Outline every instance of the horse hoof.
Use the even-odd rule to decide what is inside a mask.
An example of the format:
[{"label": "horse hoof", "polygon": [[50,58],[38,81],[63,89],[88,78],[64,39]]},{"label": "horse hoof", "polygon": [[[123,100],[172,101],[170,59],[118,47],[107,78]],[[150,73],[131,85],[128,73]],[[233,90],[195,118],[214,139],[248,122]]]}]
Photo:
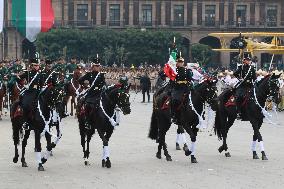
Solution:
[{"label": "horse hoof", "polygon": [[169,156],[166,156],[166,160],[168,161],[172,161],[172,160],[171,156],[167,155]]},{"label": "horse hoof", "polygon": [[41,158],[42,164],[44,164],[48,161],[47,160],[46,158]]},{"label": "horse hoof", "polygon": [[0,121],[2,121],[2,118],[0,116]]},{"label": "horse hoof", "polygon": [[193,156],[191,156],[191,163],[198,163],[195,157]]},{"label": "horse hoof", "polygon": [[111,162],[108,157],[106,161],[106,166],[107,168],[111,168]]},{"label": "horse hoof", "polygon": [[28,167],[28,166],[26,162],[22,162],[22,167]]},{"label": "horse hoof", "polygon": [[13,163],[17,163],[18,161],[18,156],[17,156],[13,158]]},{"label": "horse hoof", "polygon": [[257,155],[256,151],[253,151],[253,159],[259,159],[258,155]]},{"label": "horse hoof", "polygon": [[50,156],[53,156],[53,152],[51,150],[50,152]]},{"label": "horse hoof", "polygon": [[44,166],[43,168],[42,164],[39,164],[38,171],[44,171]]},{"label": "horse hoof", "polygon": [[176,150],[181,150],[181,149],[178,143],[176,143]]},{"label": "horse hoof", "polygon": [[156,156],[158,159],[161,159],[161,154],[157,153]]},{"label": "horse hoof", "polygon": [[84,160],[86,161],[84,161],[85,166],[89,166],[90,165],[89,161]]},{"label": "horse hoof", "polygon": [[230,153],[228,151],[226,154],[225,152],[225,157],[231,157]]},{"label": "horse hoof", "polygon": [[53,148],[57,147],[56,146],[56,145],[53,141],[51,144],[52,149]]},{"label": "horse hoof", "polygon": [[268,159],[266,155],[262,155],[262,160],[268,160]]},{"label": "horse hoof", "polygon": [[187,156],[191,155],[192,152],[190,150],[186,150],[185,152],[185,156]]},{"label": "horse hoof", "polygon": [[106,167],[106,162],[103,158],[102,162],[102,166],[103,168]]},{"label": "horse hoof", "polygon": [[222,153],[223,149],[224,150],[223,146],[220,146],[218,149],[219,153]]}]

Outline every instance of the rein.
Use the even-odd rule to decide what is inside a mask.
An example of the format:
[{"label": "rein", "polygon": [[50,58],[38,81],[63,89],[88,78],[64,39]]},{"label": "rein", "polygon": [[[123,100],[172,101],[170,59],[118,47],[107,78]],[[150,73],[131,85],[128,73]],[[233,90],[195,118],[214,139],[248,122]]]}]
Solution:
[{"label": "rein", "polygon": [[[106,112],[103,106],[102,101],[102,96],[101,94],[100,103],[100,107],[105,116],[107,117],[113,127],[119,126],[120,120],[120,109],[117,107],[115,107],[113,115],[110,117]],[[116,117],[116,121],[115,122],[114,117]],[[106,94],[105,92],[105,96],[107,97]]]}]

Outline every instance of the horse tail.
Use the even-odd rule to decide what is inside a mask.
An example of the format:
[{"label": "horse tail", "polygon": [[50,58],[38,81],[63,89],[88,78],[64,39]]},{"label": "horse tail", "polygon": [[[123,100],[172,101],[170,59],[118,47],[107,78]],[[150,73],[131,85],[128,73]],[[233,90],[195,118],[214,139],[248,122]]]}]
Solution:
[{"label": "horse tail", "polygon": [[225,109],[225,104],[226,102],[232,94],[232,92],[231,90],[227,90],[220,94],[220,95],[218,98],[217,111],[216,109],[215,123],[214,128],[215,136],[216,134],[221,141],[223,137],[223,133],[224,133],[226,129],[226,125],[227,113]]},{"label": "horse tail", "polygon": [[153,140],[156,140],[158,137],[158,126],[157,115],[156,115],[157,113],[154,109],[152,114],[150,126],[148,137]]},{"label": "horse tail", "polygon": [[218,105],[216,112],[215,120],[214,131],[215,135],[219,136],[218,137],[218,139],[222,140],[222,128],[223,124],[224,124],[222,120],[222,116],[220,108],[220,105]]}]

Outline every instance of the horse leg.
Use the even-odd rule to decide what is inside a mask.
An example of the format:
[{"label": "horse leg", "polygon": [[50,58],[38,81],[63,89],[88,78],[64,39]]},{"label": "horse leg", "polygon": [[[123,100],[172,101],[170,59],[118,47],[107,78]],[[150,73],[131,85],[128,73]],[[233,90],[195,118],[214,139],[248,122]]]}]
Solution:
[{"label": "horse leg", "polygon": [[257,138],[258,138],[256,134],[253,135],[253,140],[251,145],[251,149],[253,153],[253,159],[259,159],[259,158],[256,151]]},{"label": "horse leg", "polygon": [[259,144],[262,155],[262,160],[268,160],[268,159],[265,153],[263,140],[259,130],[259,128],[255,129],[254,128],[254,133],[257,137]]},{"label": "horse leg", "polygon": [[71,111],[70,115],[73,116],[74,104],[75,104],[74,99],[73,95],[72,97],[71,95]]},{"label": "horse leg", "polygon": [[45,135],[45,139],[46,137],[47,144],[46,148],[47,150],[44,155],[45,156],[41,158],[42,164],[46,163],[47,159],[51,156],[52,150],[51,152],[52,148],[51,141],[51,136],[50,134],[46,132]]},{"label": "horse leg", "polygon": [[172,159],[170,155],[169,154],[168,150],[167,149],[167,145],[165,141],[165,139],[166,133],[162,134],[161,140],[164,152],[165,157],[166,155],[166,160],[168,161],[172,161]]},{"label": "horse leg", "polygon": [[35,148],[36,158],[38,165],[38,171],[44,171],[44,168],[42,164],[41,146],[40,140],[41,138],[41,134],[39,130],[35,129]]},{"label": "horse leg", "polygon": [[191,144],[190,149],[187,147],[184,148],[185,154],[187,156],[191,155],[191,163],[198,163],[195,156],[196,142],[196,138],[198,130],[199,129],[193,128],[192,129],[189,125],[188,127],[185,127],[185,129],[190,136],[191,140]]},{"label": "horse leg", "polygon": [[20,132],[21,126],[17,126],[19,125],[15,124],[15,120],[12,120],[13,137],[13,138],[15,149],[15,155],[13,159],[13,162],[16,163],[18,162],[19,155],[18,150],[18,146],[20,139]]},{"label": "horse leg", "polygon": [[109,147],[108,144],[110,138],[113,132],[113,130],[110,130],[106,132],[106,133],[105,135],[103,131],[98,130],[99,135],[103,142],[103,152],[102,163],[102,167],[111,168],[110,153]]},{"label": "horse leg", "polygon": [[25,159],[25,149],[27,145],[27,141],[29,137],[30,133],[31,130],[26,130],[24,136],[22,143],[22,157],[21,159],[22,167],[28,167],[26,162]]},{"label": "horse leg", "polygon": [[90,152],[89,149],[89,145],[91,138],[91,134],[89,132],[89,130],[86,136],[87,149],[84,151],[84,162],[86,166],[90,165],[89,160],[88,162]]},{"label": "horse leg", "polygon": [[177,133],[176,140],[176,150],[181,150],[180,143],[182,139],[182,133],[184,133],[184,131],[182,127],[183,126],[178,125]]}]

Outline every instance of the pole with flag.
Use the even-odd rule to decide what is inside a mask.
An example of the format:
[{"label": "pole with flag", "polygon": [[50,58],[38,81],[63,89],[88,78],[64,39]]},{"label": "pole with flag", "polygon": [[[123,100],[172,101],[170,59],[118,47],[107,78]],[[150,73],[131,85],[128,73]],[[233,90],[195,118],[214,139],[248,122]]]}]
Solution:
[{"label": "pole with flag", "polygon": [[4,0],[0,0],[0,32],[1,34],[3,30],[4,20]]},{"label": "pole with flag", "polygon": [[168,78],[169,77],[171,80],[175,80],[176,74],[177,76],[176,69],[176,64],[177,54],[177,50],[175,41],[175,37],[174,36],[173,46],[172,44],[172,49],[170,51],[169,59],[167,63],[165,64],[164,68],[164,72]]},{"label": "pole with flag", "polygon": [[54,22],[54,14],[52,6],[51,0],[13,0],[12,3],[12,23],[23,36],[27,38],[30,42],[34,42],[36,39],[37,35],[41,32],[46,32],[53,26]]}]

